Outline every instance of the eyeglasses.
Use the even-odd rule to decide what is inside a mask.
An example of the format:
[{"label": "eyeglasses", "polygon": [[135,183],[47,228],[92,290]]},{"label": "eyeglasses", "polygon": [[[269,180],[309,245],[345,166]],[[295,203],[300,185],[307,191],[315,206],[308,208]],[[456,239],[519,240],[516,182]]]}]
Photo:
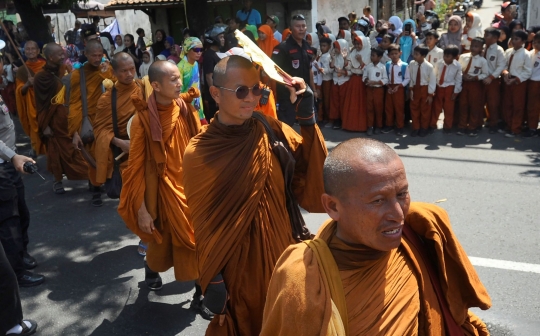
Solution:
[{"label": "eyeglasses", "polygon": [[298,15],[294,15],[292,18],[292,20],[301,20],[305,21],[305,17],[301,14],[296,14]]},{"label": "eyeglasses", "polygon": [[251,90],[254,96],[258,96],[262,95],[262,92],[263,88],[260,84],[256,84],[251,88],[250,88],[244,85],[237,87],[235,90],[219,86],[215,86],[218,87],[218,88],[234,92],[236,93],[236,97],[241,100],[246,98]]},{"label": "eyeglasses", "polygon": [[189,49],[191,50],[195,52],[195,53],[199,53],[203,52],[203,48],[191,48],[193,49]]}]

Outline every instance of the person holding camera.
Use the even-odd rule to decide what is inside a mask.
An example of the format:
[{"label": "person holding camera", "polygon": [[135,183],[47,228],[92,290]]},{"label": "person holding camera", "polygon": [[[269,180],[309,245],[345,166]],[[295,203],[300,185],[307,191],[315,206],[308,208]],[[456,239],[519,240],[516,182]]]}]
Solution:
[{"label": "person holding camera", "polygon": [[[44,276],[27,271],[37,266],[36,260],[28,254],[27,248],[29,240],[28,235],[28,229],[30,220],[29,213],[25,200],[25,189],[20,173],[31,172],[31,166],[36,163],[33,159],[16,153],[16,141],[15,128],[7,107],[0,96],[0,241],[8,261],[20,287],[27,287],[36,286],[44,282]],[[10,272],[3,269],[6,264],[0,260],[0,306],[5,307],[1,302],[6,297],[13,294],[13,285],[9,285],[9,279],[1,275]],[[0,321],[4,320],[0,313]]]}]

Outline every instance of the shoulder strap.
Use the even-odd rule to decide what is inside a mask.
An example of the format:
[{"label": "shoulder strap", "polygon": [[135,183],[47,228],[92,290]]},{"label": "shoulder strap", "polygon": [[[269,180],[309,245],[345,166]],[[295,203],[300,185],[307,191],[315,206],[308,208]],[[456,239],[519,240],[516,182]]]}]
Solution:
[{"label": "shoulder strap", "polygon": [[266,131],[270,141],[272,145],[273,144],[279,141],[279,139],[271,127],[266,119],[262,114],[257,112],[253,112],[252,117],[262,123]]},{"label": "shoulder strap", "polygon": [[405,224],[403,227],[403,235],[410,243],[418,251],[423,262],[426,267],[428,272],[427,276],[434,289],[438,301],[441,308],[445,327],[448,336],[463,336],[464,332],[454,319],[452,315],[448,304],[443,292],[437,271],[434,267],[428,254],[426,247],[418,235],[409,225]]},{"label": "shoulder strap", "polygon": [[81,97],[83,117],[88,119],[88,104],[87,100],[86,81],[85,76],[84,65],[79,68],[80,80],[80,85]]},{"label": "shoulder strap", "polygon": [[349,335],[348,324],[348,315],[344,290],[337,264],[328,246],[324,240],[320,238],[317,238],[313,240],[303,241],[307,246],[312,249],[318,263],[320,269],[320,273],[329,287],[332,300],[339,312],[345,331],[345,335]]},{"label": "shoulder strap", "polygon": [[118,122],[117,117],[117,91],[115,87],[116,86],[113,86],[111,94],[112,120],[113,129],[115,137],[119,138]]}]

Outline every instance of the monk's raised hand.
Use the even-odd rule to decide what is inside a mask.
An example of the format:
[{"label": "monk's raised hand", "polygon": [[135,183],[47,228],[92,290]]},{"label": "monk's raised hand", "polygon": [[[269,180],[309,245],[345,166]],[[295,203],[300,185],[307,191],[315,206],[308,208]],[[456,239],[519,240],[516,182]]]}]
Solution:
[{"label": "monk's raised hand", "polygon": [[293,104],[296,102],[298,96],[306,92],[307,85],[303,79],[298,77],[293,77],[291,83],[291,85],[287,87],[290,93],[290,99]]}]

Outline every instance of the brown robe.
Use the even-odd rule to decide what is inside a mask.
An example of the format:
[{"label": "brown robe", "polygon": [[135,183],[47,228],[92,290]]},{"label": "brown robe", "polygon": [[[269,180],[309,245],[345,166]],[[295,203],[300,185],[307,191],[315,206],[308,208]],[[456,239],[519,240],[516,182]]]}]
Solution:
[{"label": "brown robe", "polygon": [[[47,168],[53,175],[56,181],[61,181],[64,173],[69,180],[88,180],[87,165],[79,151],[75,150],[72,145],[72,139],[68,134],[68,109],[62,102],[64,101],[63,90],[63,85],[60,79],[65,74],[65,67],[56,67],[45,65],[42,71],[36,74],[34,81],[35,102],[39,134],[47,150]],[[52,132],[52,136],[46,136],[42,134],[48,126]],[[57,95],[61,96],[58,101],[52,101]]]},{"label": "brown robe", "polygon": [[[182,164],[184,152],[190,139],[201,130],[198,113],[192,106],[181,100],[175,101],[169,106],[157,105],[162,132],[162,141],[153,141],[151,116],[145,101],[134,96],[134,103],[138,111],[131,124],[130,154],[128,164],[122,175],[123,185],[118,211],[129,229],[139,236],[143,241],[148,242],[147,263],[154,272],[163,272],[174,266],[175,278],[179,281],[193,280],[198,278],[195,250],[195,241],[190,217],[190,213],[184,193]],[[154,222],[156,229],[152,235],[142,232],[138,225],[138,213],[143,201]]]},{"label": "brown robe", "polygon": [[[94,121],[95,147],[96,171],[96,182],[100,184],[105,183],[106,179],[112,177],[114,159],[111,147],[111,141],[115,137],[113,129],[112,114],[112,106],[111,95],[112,89],[108,89],[98,100],[96,115]],[[142,84],[137,80],[128,85],[117,82],[115,85],[117,92],[117,99],[116,108],[119,135],[121,139],[128,140],[127,124],[130,119],[136,112],[136,108],[132,101],[132,95],[145,99]],[[120,171],[124,170],[128,163],[128,155],[124,155],[120,160]]]},{"label": "brown robe", "polygon": [[34,87],[29,87],[26,93],[23,96],[22,89],[23,87],[28,80],[29,74],[32,78],[36,74],[41,71],[46,62],[42,59],[39,59],[35,62],[26,61],[26,65],[30,71],[30,75],[25,66],[20,66],[16,74],[16,89],[15,93],[16,99],[17,109],[20,121],[24,131],[30,138],[32,146],[37,155],[44,154],[46,153],[45,146],[42,142],[39,133],[34,94]]},{"label": "brown robe", "polygon": [[[337,222],[327,221],[316,236],[328,244],[332,260],[336,263],[346,303],[345,332],[336,335],[423,335],[436,336],[445,335],[445,327],[441,309],[424,263],[415,247],[404,237],[401,246],[388,252],[377,251],[362,245],[352,245],[344,242],[335,236]],[[278,261],[269,287],[264,315],[262,335],[298,336],[329,335],[328,331],[333,322],[332,303],[339,307],[340,297],[330,297],[331,288],[327,280],[328,271],[322,268],[312,248],[303,243],[289,247]],[[479,307],[485,310],[491,306],[491,300],[451,228],[448,216],[444,210],[434,205],[423,203],[412,203],[405,222],[426,242],[426,247],[436,261],[442,290],[452,316],[465,335],[490,335],[485,324],[469,311],[469,307]]]},{"label": "brown robe", "polygon": [[[88,116],[91,124],[93,125],[97,110],[97,104],[99,99],[103,93],[102,85],[103,79],[115,79],[110,65],[106,72],[101,72],[99,67],[94,67],[87,62],[84,67],[73,72],[71,76],[70,101],[68,120],[68,133],[71,138],[76,131],[80,134],[83,120],[82,101],[80,86],[80,72],[83,68],[85,72],[88,109]],[[95,187],[101,185],[96,180],[96,169],[88,163],[88,178]],[[85,150],[95,159],[95,141],[90,144],[85,145]]]},{"label": "brown robe", "polygon": [[[192,139],[184,157],[184,176],[185,190],[193,220],[200,277],[199,281],[204,292],[212,279],[221,271],[230,296],[225,325],[220,328],[217,318],[210,322],[206,335],[259,335],[267,288],[275,264],[282,252],[291,244],[295,243],[285,203],[285,191],[283,175],[278,159],[270,150],[267,134],[262,124],[251,118],[239,126],[227,126],[218,122],[219,111],[216,116],[202,133]],[[266,117],[277,136],[288,143],[296,160],[295,178],[293,187],[300,205],[310,212],[324,212],[320,199],[323,190],[322,169],[327,152],[323,137],[316,125],[301,128],[301,136],[288,126],[270,117]]]}]

